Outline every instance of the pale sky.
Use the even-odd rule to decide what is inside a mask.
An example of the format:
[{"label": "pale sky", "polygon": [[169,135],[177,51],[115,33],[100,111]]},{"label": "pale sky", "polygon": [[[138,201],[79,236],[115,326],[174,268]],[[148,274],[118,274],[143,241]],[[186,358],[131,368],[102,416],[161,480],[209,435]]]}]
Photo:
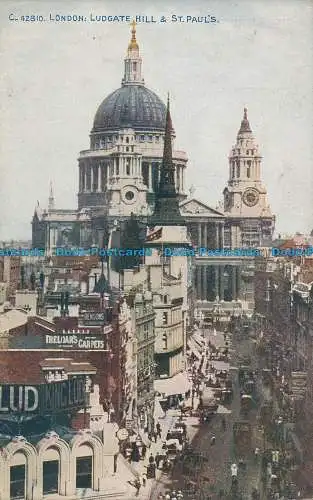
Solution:
[{"label": "pale sky", "polygon": [[[1,47],[0,59],[1,75],[1,121],[0,240],[31,238],[31,220],[37,199],[43,207],[47,206],[50,179],[54,185],[57,208],[76,208],[76,195],[78,188],[78,151],[89,148],[89,135],[97,108],[105,97],[120,86],[130,31],[129,23],[109,23],[77,22],[67,23],[10,21],[9,16],[35,15],[82,14],[89,20],[90,15],[144,15],[157,20],[163,15],[169,20],[165,23],[143,23],[137,26],[137,36],[143,61],[143,74],[147,87],[155,91],[164,102],[168,91],[171,96],[171,112],[176,134],[176,149],[186,150],[188,157],[187,186],[196,185],[195,197],[215,208],[228,179],[228,154],[236,139],[244,107],[248,107],[248,117],[263,158],[262,173],[273,212],[277,215],[276,232],[310,231],[313,226],[313,2],[308,0],[218,1],[138,1],[117,2],[113,0],[89,1],[2,1],[0,5]],[[193,23],[171,23],[171,14],[198,16],[212,15],[220,21],[215,24]]]}]

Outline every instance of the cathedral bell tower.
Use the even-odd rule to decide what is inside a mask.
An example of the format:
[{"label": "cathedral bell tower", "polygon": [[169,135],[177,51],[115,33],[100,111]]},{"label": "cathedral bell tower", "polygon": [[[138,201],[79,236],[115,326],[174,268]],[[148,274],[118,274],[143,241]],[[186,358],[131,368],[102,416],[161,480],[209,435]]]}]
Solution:
[{"label": "cathedral bell tower", "polygon": [[[247,114],[247,109],[244,107],[244,115],[237,136],[236,144],[233,146],[229,156],[229,178],[226,187],[223,192],[224,200],[224,208],[225,214],[232,219],[237,227],[235,242],[232,237],[232,246],[248,245],[249,246],[256,246],[260,245],[263,239],[270,239],[272,235],[274,226],[274,219],[267,198],[267,191],[261,180],[261,162],[262,158],[254,138]],[[238,236],[241,232],[241,238]]]}]

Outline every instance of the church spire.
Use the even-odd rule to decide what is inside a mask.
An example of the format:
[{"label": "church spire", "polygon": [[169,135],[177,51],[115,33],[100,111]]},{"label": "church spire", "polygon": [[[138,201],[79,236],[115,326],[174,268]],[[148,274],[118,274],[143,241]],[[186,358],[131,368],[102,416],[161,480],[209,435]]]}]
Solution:
[{"label": "church spire", "polygon": [[55,202],[54,198],[53,189],[52,181],[50,181],[50,189],[49,193],[48,208],[49,211],[54,209],[55,207]]},{"label": "church spire", "polygon": [[136,22],[133,20],[131,24],[132,27],[131,32],[131,39],[129,43],[126,57],[124,60],[124,76],[122,80],[122,85],[144,85],[144,81],[141,75],[141,71],[142,61],[139,54],[139,46],[136,37]]},{"label": "church spire", "polygon": [[170,109],[169,97],[168,95],[164,143],[163,157],[160,175],[160,179],[158,189],[155,196],[155,203],[154,212],[151,218],[151,225],[184,225],[184,221],[181,215],[179,207],[179,200],[175,185],[175,168],[172,159],[172,132],[173,130]]},{"label": "church spire", "polygon": [[244,114],[238,134],[239,135],[246,133],[252,133],[251,127],[247,117],[247,108],[244,108]]}]

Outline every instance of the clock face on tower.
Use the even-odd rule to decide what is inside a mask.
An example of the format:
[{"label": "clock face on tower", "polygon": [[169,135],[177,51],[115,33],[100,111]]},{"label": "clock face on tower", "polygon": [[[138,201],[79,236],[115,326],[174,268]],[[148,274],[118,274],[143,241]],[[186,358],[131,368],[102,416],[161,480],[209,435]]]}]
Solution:
[{"label": "clock face on tower", "polygon": [[259,193],[256,189],[252,188],[249,188],[245,190],[242,197],[243,201],[246,205],[250,207],[254,206],[258,203],[259,199]]}]

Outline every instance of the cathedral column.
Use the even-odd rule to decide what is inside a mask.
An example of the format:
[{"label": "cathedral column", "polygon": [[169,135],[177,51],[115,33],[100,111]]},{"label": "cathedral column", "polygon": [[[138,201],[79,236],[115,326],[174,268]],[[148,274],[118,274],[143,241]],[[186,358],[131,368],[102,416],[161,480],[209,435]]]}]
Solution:
[{"label": "cathedral column", "polygon": [[207,301],[207,266],[204,266],[204,300]]},{"label": "cathedral column", "polygon": [[101,192],[101,166],[99,163],[97,168],[98,170],[98,192]]},{"label": "cathedral column", "polygon": [[224,222],[221,222],[220,225],[220,248],[224,248]]},{"label": "cathedral column", "polygon": [[199,222],[198,225],[198,246],[201,247],[202,245],[202,231],[201,222]]},{"label": "cathedral column", "polygon": [[90,169],[90,177],[91,181],[90,186],[90,191],[93,192],[94,175],[93,167],[91,164]]},{"label": "cathedral column", "polygon": [[152,163],[149,163],[148,166],[148,187],[151,192],[152,189]]},{"label": "cathedral column", "polygon": [[207,230],[207,223],[204,223],[204,247],[207,248],[208,248]]},{"label": "cathedral column", "polygon": [[220,280],[219,296],[221,301],[224,300],[224,296],[225,282],[224,271],[225,273],[225,266],[220,266],[219,268],[220,278],[219,282]]},{"label": "cathedral column", "polygon": [[86,192],[87,190],[87,172],[86,165],[84,165],[84,169],[83,176],[84,179],[83,184],[83,191]]},{"label": "cathedral column", "polygon": [[237,293],[236,276],[236,266],[232,266],[232,271],[231,275],[232,283],[232,300],[237,300]]},{"label": "cathedral column", "polygon": [[218,300],[219,296],[220,279],[219,278],[219,266],[215,265],[214,267],[215,283],[215,300]]},{"label": "cathedral column", "polygon": [[196,275],[197,281],[196,285],[197,289],[197,299],[200,300],[201,300],[201,281],[200,270],[200,266],[197,266],[196,269]]},{"label": "cathedral column", "polygon": [[216,223],[216,227],[215,225],[216,231],[215,244],[215,248],[218,249],[219,247],[219,223]]},{"label": "cathedral column", "polygon": [[240,297],[241,291],[241,276],[240,278],[241,267],[236,267],[236,291],[237,297]]}]

